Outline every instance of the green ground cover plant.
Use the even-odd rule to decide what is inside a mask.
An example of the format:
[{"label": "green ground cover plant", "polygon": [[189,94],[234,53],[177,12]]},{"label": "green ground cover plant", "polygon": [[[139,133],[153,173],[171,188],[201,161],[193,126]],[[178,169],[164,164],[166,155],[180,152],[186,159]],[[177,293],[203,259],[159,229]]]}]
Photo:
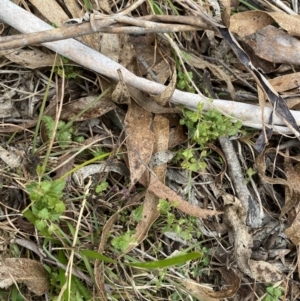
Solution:
[{"label": "green ground cover plant", "polygon": [[272,285],[268,285],[266,289],[266,295],[263,299],[263,301],[277,301],[281,300],[284,291],[282,287],[275,287]]},{"label": "green ground cover plant", "polygon": [[186,126],[188,129],[189,136],[193,142],[197,143],[202,147],[206,146],[208,142],[215,140],[219,137],[226,136],[232,136],[236,134],[241,131],[242,123],[240,120],[235,121],[231,118],[225,116],[220,112],[215,109],[211,109],[206,112],[203,111],[204,103],[198,103],[198,111],[192,111],[188,109],[183,109],[183,117],[180,122],[181,124]]}]

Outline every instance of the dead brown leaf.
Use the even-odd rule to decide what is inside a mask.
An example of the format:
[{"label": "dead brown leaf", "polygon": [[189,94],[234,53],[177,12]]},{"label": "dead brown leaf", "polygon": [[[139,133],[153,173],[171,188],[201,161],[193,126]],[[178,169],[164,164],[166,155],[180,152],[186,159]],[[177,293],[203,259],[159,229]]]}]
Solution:
[{"label": "dead brown leaf", "polygon": [[292,73],[280,76],[274,78],[269,80],[270,84],[273,86],[276,91],[281,93],[290,90],[298,88],[300,85],[299,76],[300,78],[300,72],[295,72],[297,73]]},{"label": "dead brown leaf", "polygon": [[211,297],[219,299],[227,298],[231,297],[236,293],[240,286],[240,279],[238,276],[232,269],[221,268],[219,269],[218,269],[229,286],[229,287],[223,290],[217,291],[212,291],[205,288],[202,290],[206,293],[205,294]]},{"label": "dead brown leaf", "polygon": [[100,34],[101,42],[99,51],[104,55],[119,63],[133,73],[137,74],[136,53],[134,48],[132,44],[129,39],[129,35],[124,34],[120,35],[112,34],[102,33]]},{"label": "dead brown leaf", "polygon": [[187,64],[188,64],[193,67],[199,68],[199,69],[203,70],[207,68],[211,71],[214,76],[221,80],[224,80],[227,86],[227,88],[229,92],[232,99],[236,98],[234,86],[233,85],[230,76],[227,74],[218,66],[205,61],[204,59],[200,57],[196,57],[196,56],[190,53],[189,52],[189,56],[186,60]]},{"label": "dead brown leaf", "polygon": [[33,260],[25,258],[7,258],[2,261],[2,265],[0,267],[0,288],[7,288],[16,282],[19,283],[24,283],[30,291],[39,296],[40,296],[47,292],[49,288],[50,283],[48,277],[48,275],[43,266],[40,262]]},{"label": "dead brown leaf", "polygon": [[180,125],[180,116],[179,116],[176,114],[168,114],[167,117],[169,119],[170,129],[169,145],[169,149],[171,149],[178,145],[179,145],[185,142],[188,138],[187,134],[184,129],[182,125]]},{"label": "dead brown leaf", "polygon": [[55,62],[55,55],[50,53],[46,54],[46,53],[36,48],[32,48],[30,49],[6,50],[4,50],[0,51],[0,55],[4,56],[11,61],[20,65],[26,67],[30,69],[34,69],[47,66],[52,66]]},{"label": "dead brown leaf", "polygon": [[[75,121],[81,121],[93,118],[99,117],[116,108],[116,106],[109,100],[105,98],[102,98],[92,104],[98,96],[86,96],[73,101],[67,103],[63,105],[63,108],[60,117],[63,120],[69,121],[75,118],[80,112],[84,111]],[[56,109],[54,105],[46,114],[54,118]]]},{"label": "dead brown leaf", "polygon": [[258,170],[264,181],[270,184],[279,184],[284,185],[285,189],[286,198],[285,200],[285,204],[281,211],[281,216],[287,213],[290,209],[294,207],[299,200],[300,191],[299,188],[299,181],[300,163],[294,166],[291,163],[291,158],[299,161],[299,158],[297,156],[293,157],[289,157],[289,155],[281,152],[277,152],[285,158],[284,164],[287,180],[280,178],[272,178],[265,175],[266,168],[265,157],[266,153],[272,151],[277,151],[271,148],[264,151],[259,155],[258,155],[256,159],[256,163]]},{"label": "dead brown leaf", "polygon": [[143,37],[131,37],[130,39],[137,54],[137,64],[139,71],[140,76],[146,76],[147,79],[158,82],[164,85],[168,79],[171,75],[171,69],[169,64],[168,59],[171,55],[170,48],[166,48],[166,47],[156,43],[157,48],[153,46],[153,42],[155,42],[155,35],[150,35]]},{"label": "dead brown leaf", "polygon": [[230,22],[231,20],[230,27],[230,31],[237,34],[242,38],[246,36],[248,36],[265,27],[273,23],[273,18],[266,13],[260,11],[254,10],[256,11],[250,11],[234,14],[231,17]]},{"label": "dead brown leaf", "polygon": [[297,246],[300,244],[300,211],[296,216],[296,217],[291,226],[285,230],[285,232],[288,237],[293,243],[296,247]]},{"label": "dead brown leaf", "polygon": [[300,44],[299,40],[293,37],[286,33],[282,30],[275,27],[271,25],[269,25],[257,31],[251,35],[244,37],[244,41],[252,48],[257,56],[268,61],[275,63],[299,64],[300,62],[299,51],[300,53]]},{"label": "dead brown leaf", "polygon": [[289,184],[289,186],[285,186],[285,203],[281,210],[280,218],[284,215],[298,204],[300,199],[300,190],[299,186],[300,176],[300,163],[297,163],[294,167],[291,161],[288,151],[287,150],[284,160],[284,169],[287,181]]},{"label": "dead brown leaf", "polygon": [[129,105],[125,120],[125,124],[127,139],[127,147],[129,167],[130,171],[131,185],[132,186],[140,179],[142,175],[146,170],[151,158],[153,149],[154,137],[153,133],[150,128],[152,121],[152,114],[146,111],[134,102]]},{"label": "dead brown leaf", "polygon": [[[160,214],[157,208],[159,202],[159,198],[151,191],[147,191],[145,197],[143,205],[142,219],[141,220],[136,227],[136,233],[132,237],[132,242],[127,249],[126,253],[133,249],[133,248],[139,244],[147,237],[148,231],[151,226],[156,220]],[[168,119],[160,115],[155,115],[153,123],[154,138],[154,144],[153,153],[159,153],[157,152],[168,150],[169,136],[169,123]],[[153,168],[153,172],[160,180],[160,181],[164,182],[167,165],[163,164]],[[150,178],[154,176],[151,173]]]},{"label": "dead brown leaf", "polygon": [[69,19],[68,15],[67,15],[59,4],[54,0],[42,1],[44,0],[30,0],[30,3],[37,8],[37,9],[46,19],[55,24],[59,27],[63,25],[63,22]]},{"label": "dead brown leaf", "polygon": [[129,86],[128,85],[128,89],[131,96],[134,101],[144,109],[149,112],[159,114],[179,113],[183,112],[178,108],[168,108],[161,106],[157,103],[154,101],[144,93],[133,87]]},{"label": "dead brown leaf", "polygon": [[256,281],[267,283],[273,283],[279,281],[283,279],[283,275],[279,269],[277,267],[270,263],[263,261],[259,261],[249,260],[249,266],[251,270],[253,277]]},{"label": "dead brown leaf", "polygon": [[240,286],[240,280],[238,276],[232,269],[222,268],[218,269],[229,286],[228,288],[219,291],[215,291],[204,286],[190,279],[188,280],[182,280],[180,281],[188,292],[193,295],[199,300],[204,301],[220,301],[224,299],[222,298],[227,298],[231,297],[236,293]]},{"label": "dead brown leaf", "polygon": [[284,12],[269,12],[261,11],[255,10],[257,11],[250,11],[234,14],[231,17],[231,24],[230,28],[231,32],[238,34],[240,37],[244,37],[250,35],[263,28],[276,22],[282,28],[287,31],[290,35],[295,36],[300,36],[300,20],[299,16],[290,15]]},{"label": "dead brown leaf", "polygon": [[166,106],[171,98],[175,90],[177,81],[177,75],[175,63],[173,69],[173,74],[170,82],[165,90],[159,95],[150,95],[151,98],[157,103],[162,106]]},{"label": "dead brown leaf", "polygon": [[[197,298],[197,300],[202,301],[221,301],[221,299],[208,296],[203,290],[205,287],[206,286],[202,285],[191,279],[187,279],[189,280],[179,280],[182,284],[183,285],[185,290],[190,294],[191,294]],[[212,288],[211,291],[213,292]],[[208,290],[207,287],[206,290]]]},{"label": "dead brown leaf", "polygon": [[187,201],[185,200],[174,191],[160,181],[155,177],[151,177],[150,182],[148,189],[148,190],[153,192],[157,197],[167,200],[172,204],[179,210],[191,216],[193,216],[201,218],[209,218],[207,217],[218,215],[224,213],[220,211],[219,211],[204,209],[201,208],[197,206],[191,204]]},{"label": "dead brown leaf", "polygon": [[290,35],[295,36],[300,36],[300,16],[298,15],[291,15],[284,12],[262,12],[264,13],[268,13],[280,27],[287,31]]}]

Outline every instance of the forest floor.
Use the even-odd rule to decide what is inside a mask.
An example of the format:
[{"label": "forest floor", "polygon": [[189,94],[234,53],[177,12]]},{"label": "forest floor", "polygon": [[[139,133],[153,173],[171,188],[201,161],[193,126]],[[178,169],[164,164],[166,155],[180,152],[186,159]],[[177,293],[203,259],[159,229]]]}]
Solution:
[{"label": "forest floor", "polygon": [[62,1],[0,0],[0,118],[0,197],[0,300],[79,300],[152,300],[202,300],[250,300],[300,300],[300,261],[299,257],[300,223],[299,102],[299,50],[300,22],[296,2],[278,2],[276,6],[263,1],[218,1],[206,2],[186,0],[170,1],[112,1],[106,0]]}]

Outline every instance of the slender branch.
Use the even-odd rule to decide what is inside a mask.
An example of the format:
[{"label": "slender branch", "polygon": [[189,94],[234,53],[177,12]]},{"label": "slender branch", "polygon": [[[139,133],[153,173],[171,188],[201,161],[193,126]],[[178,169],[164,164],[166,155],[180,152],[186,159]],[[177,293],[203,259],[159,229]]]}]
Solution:
[{"label": "slender branch", "polygon": [[[0,50],[6,50],[21,47],[23,46],[55,41],[78,37],[94,33],[96,33],[92,27],[90,22],[85,22],[80,24],[68,25],[54,29],[44,31],[40,31],[32,33],[22,34],[5,37],[0,37]],[[119,16],[118,19],[123,20],[118,24],[114,24],[114,26],[106,26],[111,23],[115,23],[115,19],[95,20],[95,26],[97,32],[117,34],[135,34],[158,33],[172,32],[189,31],[201,30],[202,29],[195,26],[180,24],[163,24],[141,20],[135,20],[134,18]],[[140,24],[136,27],[130,26],[119,26],[125,23],[130,24]]]}]

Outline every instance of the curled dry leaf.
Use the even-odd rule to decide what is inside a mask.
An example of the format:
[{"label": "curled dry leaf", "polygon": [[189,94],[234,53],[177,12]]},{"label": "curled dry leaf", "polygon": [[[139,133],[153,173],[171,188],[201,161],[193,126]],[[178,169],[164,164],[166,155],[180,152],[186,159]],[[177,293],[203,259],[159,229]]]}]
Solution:
[{"label": "curled dry leaf", "polygon": [[2,265],[0,267],[0,288],[7,288],[15,282],[20,283],[24,283],[30,291],[39,296],[43,295],[49,288],[49,282],[48,275],[41,263],[34,260],[23,258],[7,258],[2,261]]},{"label": "curled dry leaf", "polygon": [[166,106],[171,98],[175,90],[177,81],[177,75],[176,68],[175,64],[174,64],[172,77],[167,87],[161,94],[157,95],[151,95],[151,98],[157,103],[163,106]]},{"label": "curled dry leaf", "polygon": [[169,108],[160,106],[159,104],[154,101],[144,93],[133,87],[129,86],[128,85],[128,89],[131,96],[133,100],[145,110],[152,113],[160,114],[181,113],[182,111],[178,108]]},{"label": "curled dry leaf", "polygon": [[236,293],[240,286],[240,280],[238,276],[232,269],[220,268],[219,270],[227,283],[229,287],[223,290],[215,291],[204,286],[192,280],[181,280],[181,283],[184,284],[185,289],[199,300],[206,301],[215,301],[219,300],[220,301],[226,298],[232,297]]},{"label": "curled dry leaf", "polygon": [[217,291],[212,291],[205,288],[203,290],[205,294],[211,297],[219,299],[227,298],[231,297],[236,293],[240,286],[240,279],[238,276],[232,269],[221,268],[219,269],[218,269],[229,286],[229,287],[223,290]]},{"label": "curled dry leaf", "polygon": [[291,159],[300,160],[297,156],[293,157],[289,157],[289,155],[281,152],[277,152],[281,155],[285,157],[284,164],[286,176],[287,180],[280,178],[272,178],[265,175],[266,167],[265,158],[266,152],[277,151],[271,148],[266,150],[256,157],[256,163],[258,170],[264,181],[270,184],[280,184],[285,186],[286,195],[285,204],[281,211],[281,216],[285,214],[299,201],[298,197],[300,193],[299,186],[299,177],[300,165],[299,163],[294,166],[291,163]]}]

